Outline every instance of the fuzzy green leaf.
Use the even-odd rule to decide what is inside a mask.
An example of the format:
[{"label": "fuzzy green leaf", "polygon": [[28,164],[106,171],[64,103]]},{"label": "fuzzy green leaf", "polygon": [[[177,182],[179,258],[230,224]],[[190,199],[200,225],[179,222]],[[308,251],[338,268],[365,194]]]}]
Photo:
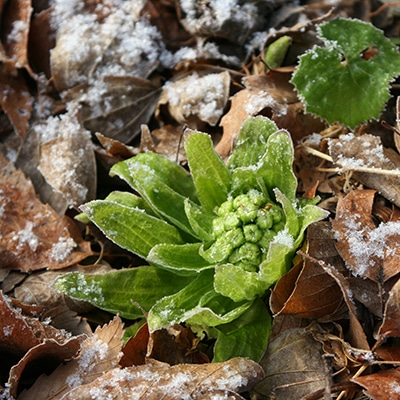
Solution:
[{"label": "fuzzy green leaf", "polygon": [[291,201],[295,200],[297,185],[297,180],[293,171],[294,150],[291,138],[288,132],[282,130],[274,133],[269,137],[265,153],[259,163],[257,174],[263,179],[271,197],[274,198],[273,190],[277,188]]},{"label": "fuzzy green leaf", "polygon": [[178,230],[174,226],[170,225],[166,222],[147,214],[141,210],[128,207],[117,203],[104,200],[95,200],[80,207],[82,211],[88,216],[90,220],[98,226],[106,236],[121,247],[126,249],[146,259],[149,252],[156,244],[163,243],[172,243],[179,244],[183,242],[182,238]]},{"label": "fuzzy green leaf", "polygon": [[156,215],[150,206],[145,201],[143,198],[139,197],[132,193],[118,191],[114,191],[109,194],[105,199],[106,201],[115,202],[130,208],[137,208],[143,210],[148,214],[153,216],[157,216]]},{"label": "fuzzy green leaf", "polygon": [[259,361],[266,349],[271,329],[271,317],[263,301],[258,298],[248,310],[231,323],[223,325],[219,325],[216,329],[218,333],[216,343],[214,349],[214,355],[213,362],[223,361],[235,357],[248,357],[255,361]]},{"label": "fuzzy green leaf", "polygon": [[197,132],[191,132],[186,139],[185,144],[186,153],[190,169],[197,192],[197,196],[202,206],[208,211],[212,211],[224,201],[227,199],[228,194],[230,187],[230,175],[228,170],[223,161],[215,151],[211,139],[209,135]]},{"label": "fuzzy green leaf", "polygon": [[236,303],[228,298],[215,293],[213,286],[213,270],[207,270],[202,272],[189,284],[179,292],[170,296],[165,297],[157,302],[151,309],[148,315],[148,322],[150,331],[152,331],[169,326],[172,324],[184,321],[188,323],[203,326],[214,326],[231,322],[248,309],[252,303],[248,302]]},{"label": "fuzzy green leaf", "polygon": [[306,106],[306,110],[324,118],[331,123],[340,122],[352,128],[370,119],[378,118],[390,96],[389,91],[389,84],[391,80],[400,74],[400,56],[395,45],[384,36],[383,32],[372,25],[363,21],[338,18],[323,24],[319,28],[319,36],[324,41],[325,47],[315,47],[301,56],[299,65],[292,79],[301,99]]},{"label": "fuzzy green leaf", "polygon": [[238,266],[230,264],[225,264],[223,265],[218,265],[215,270],[214,285],[216,292],[228,297],[235,301],[253,300],[263,294],[267,288],[264,282],[260,280],[260,275],[256,272],[249,272]]},{"label": "fuzzy green leaf", "polygon": [[111,174],[116,174],[128,182],[146,201],[158,215],[172,223],[189,234],[193,235],[193,231],[187,218],[184,209],[185,198],[196,199],[194,186],[191,177],[183,168],[164,157],[155,153],[142,153],[130,159],[114,165],[111,170]]},{"label": "fuzzy green leaf", "polygon": [[267,141],[271,134],[277,131],[279,129],[272,120],[261,116],[255,116],[257,117],[248,118],[243,124],[241,128],[237,139],[235,143],[233,152],[228,161],[227,165],[230,170],[240,167],[248,167],[257,165],[261,158],[265,152],[267,145]]},{"label": "fuzzy green leaf", "polygon": [[108,273],[95,275],[87,275],[80,273],[69,273],[57,279],[55,283],[55,288],[76,299],[87,301],[100,308],[107,311],[120,314],[122,318],[133,319],[142,317],[144,313],[133,303],[136,302],[144,311],[149,311],[156,301],[165,296],[170,295],[180,290],[192,280],[192,278],[179,276],[158,267],[146,266],[126,269]]},{"label": "fuzzy green leaf", "polygon": [[161,244],[154,246],[148,255],[147,260],[148,262],[170,270],[178,274],[183,275],[196,274],[205,269],[209,269],[214,267],[199,255],[199,249],[201,246],[201,242],[189,243],[180,245],[170,244]]},{"label": "fuzzy green leaf", "polygon": [[211,230],[212,232],[212,222],[215,217],[214,213],[206,210],[202,207],[193,202],[186,198],[184,205],[186,215],[196,237],[198,237],[200,240],[209,241],[212,239]]}]

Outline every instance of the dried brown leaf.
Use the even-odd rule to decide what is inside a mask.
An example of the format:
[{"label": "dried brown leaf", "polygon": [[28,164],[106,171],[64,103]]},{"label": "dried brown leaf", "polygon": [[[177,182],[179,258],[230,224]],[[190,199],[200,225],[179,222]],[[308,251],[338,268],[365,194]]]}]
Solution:
[{"label": "dried brown leaf", "polygon": [[108,372],[90,384],[77,387],[64,396],[62,400],[83,399],[89,399],[93,396],[105,396],[112,395],[114,399],[126,400],[133,399],[153,400],[160,399],[170,400],[184,398],[199,400],[215,398],[234,399],[243,399],[234,392],[238,393],[250,390],[253,386],[264,374],[262,369],[256,362],[243,358],[234,358],[225,362],[202,364],[182,364],[173,366],[153,360],[149,360],[149,364],[121,369],[114,369]]},{"label": "dried brown leaf", "polygon": [[400,221],[391,221],[375,226],[372,215],[372,210],[375,192],[371,190],[357,190],[349,193],[346,197],[339,199],[337,207],[336,217],[332,222],[332,224],[337,242],[336,246],[340,254],[354,274],[363,277],[367,277],[375,282],[382,283],[400,272],[399,262],[400,258]]},{"label": "dried brown leaf", "polygon": [[197,349],[199,341],[190,328],[189,328],[176,324],[165,329],[158,330],[150,334],[147,350],[147,357],[173,365],[190,363],[197,364],[209,363],[210,361],[207,355]]},{"label": "dried brown leaf", "polygon": [[96,178],[96,165],[93,146],[90,133],[84,129],[80,122],[78,117],[79,109],[76,104],[70,104],[68,112],[61,116],[60,120],[58,121],[51,117],[41,125],[36,125],[35,130],[40,133],[42,138],[41,153],[39,164],[39,169],[46,180],[55,190],[64,196],[69,206],[78,206],[95,198],[97,185]]},{"label": "dried brown leaf", "polygon": [[[303,317],[314,318],[335,319],[335,315],[344,303],[340,288],[332,277],[320,266],[306,259],[293,268],[279,280],[272,292],[270,301],[271,309],[275,314],[292,314]],[[338,255],[334,245],[333,233],[329,222],[319,222],[310,226],[308,230],[307,240],[308,254],[316,258],[330,263],[343,272],[345,272],[345,268],[342,261]]]},{"label": "dried brown leaf", "polygon": [[13,0],[7,7],[2,17],[2,27],[4,48],[8,57],[14,62],[16,68],[27,68],[30,70],[28,63],[28,39],[31,15],[33,10],[31,0]]},{"label": "dried brown leaf", "polygon": [[146,124],[154,113],[160,93],[160,85],[149,80],[133,76],[104,76],[101,83],[87,84],[83,84],[68,91],[65,95],[66,101],[76,100],[82,104],[82,117],[85,127],[93,132],[99,132],[104,135],[113,139],[119,140],[123,143],[128,143],[140,133],[141,125]]},{"label": "dried brown leaf", "polygon": [[330,373],[326,361],[322,356],[323,354],[322,345],[314,339],[311,333],[302,328],[296,328],[287,330],[272,340],[269,344],[266,353],[260,362],[264,369],[265,373],[265,378],[254,387],[252,399],[256,400],[261,399],[292,400],[297,400],[311,393],[324,388],[329,392],[329,385]]},{"label": "dried brown leaf", "polygon": [[61,269],[80,261],[92,253],[89,242],[83,241],[73,222],[66,217],[61,217],[47,205],[45,205],[38,200],[30,181],[25,179],[24,175],[10,164],[6,164],[0,171],[0,193],[2,208],[0,219],[1,232],[0,245],[0,253],[2,260],[2,268],[18,269],[22,271],[32,271],[46,268],[51,269]]},{"label": "dried brown leaf", "polygon": [[399,323],[400,317],[400,279],[394,285],[389,292],[388,298],[386,302],[383,316],[383,320],[378,332],[378,337],[384,340],[384,338],[389,337],[400,337],[400,327]]},{"label": "dried brown leaf", "polygon": [[2,65],[0,68],[0,106],[7,115],[16,133],[23,139],[25,139],[28,130],[28,126],[31,115],[33,103],[34,101],[32,96],[29,91],[28,85],[25,78],[22,73],[9,74]]},{"label": "dried brown leaf", "polygon": [[183,125],[187,125],[193,129],[199,126],[200,121],[205,122],[213,126],[216,125],[223,114],[224,108],[228,100],[230,85],[230,74],[226,71],[218,74],[212,73],[200,75],[196,72],[190,74],[179,78],[164,85],[163,91],[159,101],[159,107],[164,104],[168,105],[169,112],[176,121]]},{"label": "dried brown leaf", "polygon": [[81,346],[79,355],[67,363],[59,366],[49,375],[41,375],[30,388],[22,393],[19,397],[20,400],[27,399],[34,399],[38,400],[47,399],[62,399],[69,398],[65,395],[70,392],[72,388],[92,382],[118,365],[122,343],[123,324],[119,317],[115,317],[109,324],[102,327],[97,328],[94,334],[86,339]]},{"label": "dried brown leaf", "polygon": [[[396,172],[400,164],[400,155],[389,149],[383,148],[380,138],[369,134],[364,134],[360,136],[355,136],[351,132],[350,134],[341,136],[337,139],[331,139],[329,143],[329,152],[335,164],[347,170],[354,170],[352,177],[369,188],[377,191],[390,201],[400,207],[400,196],[399,175],[390,175],[391,172]],[[366,168],[389,171],[389,174],[364,171],[363,173],[359,168]]]},{"label": "dried brown leaf", "polygon": [[381,371],[376,373],[357,377],[352,379],[352,381],[357,383],[365,388],[365,393],[370,398],[374,400],[399,400],[400,380],[400,368],[393,368],[385,371]]}]

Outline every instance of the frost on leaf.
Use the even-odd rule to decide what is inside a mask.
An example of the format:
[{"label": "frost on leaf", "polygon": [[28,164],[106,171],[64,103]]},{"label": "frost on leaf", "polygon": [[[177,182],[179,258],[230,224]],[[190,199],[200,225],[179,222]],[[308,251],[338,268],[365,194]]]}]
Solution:
[{"label": "frost on leaf", "polygon": [[226,104],[228,100],[230,85],[230,76],[228,72],[223,72],[219,74],[210,74],[199,76],[196,72],[176,81],[165,84],[163,92],[161,96],[159,104],[168,104],[169,113],[181,124],[185,124],[202,121],[208,123],[214,127],[222,115]]},{"label": "frost on leaf", "polygon": [[360,136],[356,136],[352,133],[342,135],[337,139],[330,139],[328,143],[329,152],[335,164],[346,170],[354,171],[353,176],[356,180],[368,187],[377,191],[393,203],[400,207],[400,156],[392,150],[383,147],[380,137],[368,134],[364,134]]},{"label": "frost on leaf", "polygon": [[42,204],[37,197],[30,181],[26,180],[21,172],[13,168],[10,164],[6,164],[0,171],[0,252],[3,268],[18,269],[22,271],[31,271],[45,268],[54,269],[64,268],[80,261],[91,254],[90,243],[83,241],[79,233],[67,217],[61,217],[47,205]]},{"label": "frost on leaf", "polygon": [[36,399],[63,398],[74,388],[95,381],[96,379],[117,366],[121,355],[120,351],[122,344],[123,324],[119,317],[115,317],[110,323],[101,327],[97,328],[93,335],[86,338],[81,345],[79,354],[67,363],[61,364],[49,375],[44,374],[40,376],[30,388],[19,396],[19,399]]},{"label": "frost on leaf", "polygon": [[101,376],[90,384],[81,386],[69,392],[63,399],[68,400],[79,398],[99,398],[100,394],[103,398],[114,397],[126,399],[148,400],[167,399],[195,399],[199,400],[207,398],[225,399],[229,398],[244,399],[236,393],[247,391],[264,375],[262,369],[256,362],[243,358],[234,358],[225,362],[201,364],[181,364],[172,366],[168,364],[151,360],[145,365],[120,369],[115,368]]},{"label": "frost on leaf", "polygon": [[70,102],[68,112],[58,117],[50,117],[42,123],[36,125],[35,129],[36,133],[40,135],[41,145],[41,154],[39,164],[39,169],[46,180],[52,187],[57,192],[61,193],[69,206],[78,206],[87,201],[91,200],[95,197],[96,185],[96,166],[93,146],[90,133],[83,128],[78,118],[79,108],[77,104],[71,103]]},{"label": "frost on leaf", "polygon": [[[330,123],[339,122],[352,128],[370,119],[378,118],[390,96],[389,91],[389,84],[400,72],[400,57],[395,44],[385,37],[382,31],[363,21],[338,18],[319,26],[318,33],[325,46],[321,47],[317,46],[300,56],[300,62],[297,69],[292,78],[301,99],[306,106],[306,110],[324,118]],[[373,49],[373,57],[364,57],[364,52],[369,49]]]},{"label": "frost on leaf", "polygon": [[382,283],[399,273],[400,249],[400,220],[389,221],[385,223],[380,223],[377,227],[374,223],[372,216],[372,209],[375,191],[369,190],[359,190],[350,192],[346,197],[339,199],[337,209],[336,217],[332,222],[332,224],[337,242],[336,246],[340,254],[353,274],[364,278],[368,278],[375,282]]}]

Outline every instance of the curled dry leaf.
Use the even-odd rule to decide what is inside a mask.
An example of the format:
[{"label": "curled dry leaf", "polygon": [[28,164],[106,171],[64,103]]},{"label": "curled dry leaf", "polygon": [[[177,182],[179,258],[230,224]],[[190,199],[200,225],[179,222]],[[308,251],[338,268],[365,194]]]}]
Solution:
[{"label": "curled dry leaf", "polygon": [[355,136],[352,132],[346,135],[342,135],[337,139],[331,139],[329,142],[329,153],[335,164],[346,170],[354,171],[352,177],[369,188],[377,191],[400,208],[400,155],[389,149],[384,148],[379,137],[368,134],[364,134],[360,136]]},{"label": "curled dry leaf", "polygon": [[[279,280],[272,292],[270,301],[271,309],[276,315],[283,314],[291,314],[315,319],[322,318],[325,320],[335,320],[344,304],[344,300],[340,288],[335,281],[321,266],[306,259],[293,268]],[[326,260],[344,273],[346,272],[344,265],[334,245],[333,233],[329,222],[323,221],[311,225],[308,229],[307,242],[307,250],[308,254],[318,259]]]},{"label": "curled dry leaf", "polygon": [[173,366],[153,360],[149,360],[149,364],[121,369],[115,368],[101,376],[90,384],[79,386],[64,396],[62,400],[83,399],[89,399],[100,396],[106,397],[112,395],[114,399],[129,400],[152,400],[163,399],[168,400],[188,398],[198,400],[215,398],[228,399],[244,399],[234,392],[239,393],[250,390],[264,375],[262,368],[256,362],[243,358],[234,358],[225,362],[201,364],[181,364]]},{"label": "curled dry leaf", "polygon": [[374,400],[399,400],[400,382],[400,368],[393,368],[385,371],[381,371],[376,373],[357,377],[352,379],[352,381],[358,383],[366,389],[365,394],[370,398]]},{"label": "curled dry leaf", "polygon": [[25,139],[28,130],[28,126],[31,115],[34,99],[30,92],[25,78],[22,73],[10,74],[5,70],[4,66],[0,66],[0,103],[1,107],[6,114],[14,129],[21,139]]},{"label": "curled dry leaf", "polygon": [[181,125],[188,124],[192,129],[198,126],[200,121],[205,122],[213,126],[217,124],[222,115],[229,96],[230,82],[230,77],[229,72],[225,71],[221,73],[205,74],[201,76],[196,72],[172,82],[166,83],[162,94],[160,98],[159,105],[167,104],[170,113]]},{"label": "curled dry leaf", "polygon": [[30,68],[28,62],[28,39],[31,15],[33,10],[31,5],[32,1],[30,0],[14,0],[5,8],[5,12],[2,18],[2,28],[4,49],[5,49],[7,56],[14,64],[16,68],[27,68],[30,72]]},{"label": "curled dry leaf", "polygon": [[311,333],[302,328],[294,328],[285,331],[270,341],[266,353],[260,362],[264,369],[265,373],[265,378],[255,385],[252,395],[253,400],[272,398],[278,400],[297,400],[309,394],[324,388],[329,392],[330,388],[328,383],[330,374],[328,367],[327,362],[323,357],[322,345],[314,339]]},{"label": "curled dry leaf", "polygon": [[67,363],[59,365],[51,374],[41,375],[30,388],[21,394],[18,399],[34,399],[38,400],[51,399],[66,399],[71,389],[94,381],[108,371],[113,370],[118,364],[120,357],[120,351],[122,344],[123,324],[119,317],[115,317],[111,322],[103,327],[97,328],[93,335],[87,338],[81,345],[80,351],[78,355]]},{"label": "curled dry leaf", "polygon": [[400,258],[400,220],[381,223],[376,227],[372,217],[372,210],[375,192],[371,190],[359,190],[350,192],[346,197],[339,199],[338,203],[336,216],[332,223],[337,241],[336,246],[340,254],[354,275],[368,278],[378,283],[383,283],[400,272],[399,262]]},{"label": "curled dry leaf", "polygon": [[384,339],[388,337],[400,337],[400,328],[399,324],[400,316],[400,279],[394,285],[389,292],[389,296],[385,304],[383,319],[381,326],[379,327],[378,336],[382,341],[386,341]]},{"label": "curled dry leaf", "polygon": [[96,165],[93,146],[90,133],[84,129],[80,122],[78,117],[79,107],[76,103],[70,103],[68,112],[59,117],[49,117],[44,123],[36,125],[35,130],[41,137],[41,154],[39,164],[39,169],[46,180],[53,188],[57,192],[61,193],[66,200],[69,206],[78,206],[87,201],[94,199],[96,192]]},{"label": "curled dry leaf", "polygon": [[83,241],[79,231],[72,221],[66,216],[60,217],[54,210],[40,202],[36,195],[31,182],[25,178],[23,174],[9,163],[4,163],[0,171],[0,202],[1,206],[0,221],[1,230],[0,245],[0,254],[2,261],[2,268],[17,269],[24,271],[32,271],[46,268],[51,269],[60,269],[76,263],[92,254],[89,242]]},{"label": "curled dry leaf", "polygon": [[131,76],[106,76],[87,84],[83,84],[72,89],[65,93],[65,100],[71,101],[72,100],[82,103],[82,119],[85,127],[93,132],[100,132],[109,137],[120,141],[124,143],[129,143],[140,131],[141,124],[146,124],[150,118],[154,113],[160,93],[160,88],[159,84],[143,78]]},{"label": "curled dry leaf", "polygon": [[50,358],[61,362],[60,353],[68,354],[68,358],[75,354],[79,347],[79,343],[80,339],[76,338],[70,340],[69,336],[47,324],[43,324],[35,317],[27,315],[22,311],[28,307],[18,303],[18,308],[14,307],[11,299],[4,295],[0,292],[0,358],[2,361],[0,368],[0,372],[2,376],[7,376],[10,371],[9,380],[10,390],[12,395],[17,394],[18,386],[23,371],[29,370],[29,364],[38,367],[40,358],[46,365],[45,358],[49,362]]}]

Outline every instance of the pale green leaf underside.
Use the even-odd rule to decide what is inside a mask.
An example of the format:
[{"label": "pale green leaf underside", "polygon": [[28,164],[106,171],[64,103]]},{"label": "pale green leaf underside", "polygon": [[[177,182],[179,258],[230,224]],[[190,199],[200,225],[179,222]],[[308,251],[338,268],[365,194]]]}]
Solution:
[{"label": "pale green leaf underside", "polygon": [[214,150],[210,136],[206,134],[197,132],[191,132],[186,139],[185,144],[185,148],[189,166],[197,192],[197,196],[202,206],[208,211],[212,211],[226,200],[230,187],[230,175],[228,170],[223,161]]},{"label": "pale green leaf underside", "polygon": [[183,242],[178,230],[173,226],[159,219],[144,213],[143,210],[127,207],[117,203],[104,200],[96,200],[81,206],[82,211],[89,217],[92,222],[100,228],[106,236],[121,247],[126,249],[144,258],[146,258],[150,250],[156,245],[160,243],[174,243],[179,244]]},{"label": "pale green leaf underside", "polygon": [[154,246],[148,255],[147,261],[153,264],[173,271],[178,274],[188,275],[189,274],[193,275],[198,273],[205,269],[215,268],[214,266],[209,264],[206,260],[199,255],[199,249],[201,245],[201,241],[196,243],[188,243],[180,245],[170,244],[161,244]]},{"label": "pale green leaf underside", "polygon": [[167,271],[153,266],[145,266],[127,269],[108,273],[95,275],[87,275],[80,273],[72,273],[64,275],[55,282],[55,288],[76,299],[87,301],[100,308],[107,311],[118,314],[127,319],[134,319],[142,317],[144,313],[133,303],[137,303],[144,311],[149,311],[156,301],[165,296],[170,295],[178,291],[188,284],[193,279],[186,277],[178,276]]},{"label": "pale green leaf underside", "polygon": [[261,158],[265,152],[267,145],[267,141],[271,134],[277,131],[279,129],[272,120],[261,116],[255,116],[257,117],[248,118],[243,124],[241,128],[237,139],[234,145],[234,150],[228,161],[227,165],[230,170],[240,167],[248,167],[257,165]]},{"label": "pale green leaf underside", "polygon": [[[316,47],[301,56],[299,65],[292,79],[301,99],[305,103],[307,111],[314,113],[324,118],[331,123],[340,122],[352,128],[360,123],[379,116],[390,96],[388,86],[391,80],[400,74],[400,57],[396,47],[389,39],[385,38],[383,32],[370,24],[357,20],[350,20],[337,18],[320,26],[319,34],[325,43],[325,47]],[[375,49],[377,53],[371,57],[363,57],[363,52],[369,48]]]}]

